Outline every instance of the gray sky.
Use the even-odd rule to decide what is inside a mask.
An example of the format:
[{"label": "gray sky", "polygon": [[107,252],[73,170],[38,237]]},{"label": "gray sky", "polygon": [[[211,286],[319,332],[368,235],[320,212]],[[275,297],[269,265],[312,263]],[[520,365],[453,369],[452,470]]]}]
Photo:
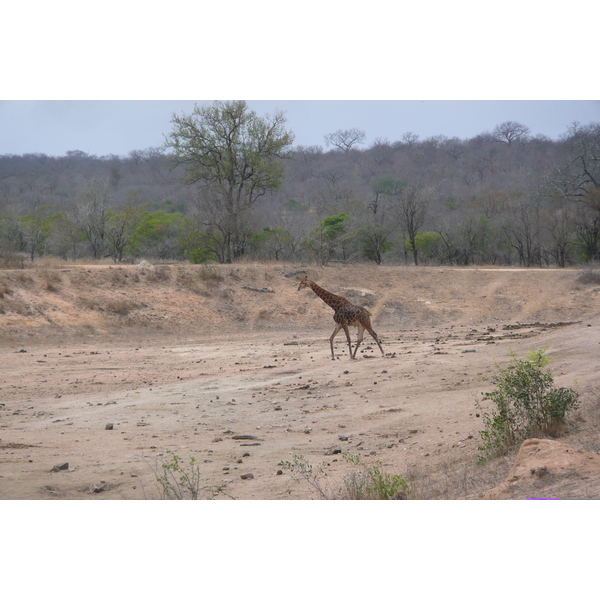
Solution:
[{"label": "gray sky", "polygon": [[[358,128],[367,132],[367,146],[379,138],[392,142],[400,139],[403,133],[411,131],[423,138],[436,135],[451,137],[468,138],[492,129],[503,121],[516,121],[528,126],[533,134],[543,134],[556,140],[574,120],[581,123],[600,122],[600,101],[484,101],[421,101],[371,100],[365,101],[343,100],[308,101],[304,100],[249,100],[249,106],[261,116],[279,109],[286,112],[288,128],[294,132],[296,145],[324,145],[324,135],[339,129]],[[98,156],[113,154],[125,156],[131,151],[160,146],[171,129],[172,113],[191,113],[195,101],[135,100],[114,101],[96,100],[69,101],[65,100],[2,100],[0,104],[0,154],[42,153],[56,156],[63,155],[70,150],[79,150]]]}]

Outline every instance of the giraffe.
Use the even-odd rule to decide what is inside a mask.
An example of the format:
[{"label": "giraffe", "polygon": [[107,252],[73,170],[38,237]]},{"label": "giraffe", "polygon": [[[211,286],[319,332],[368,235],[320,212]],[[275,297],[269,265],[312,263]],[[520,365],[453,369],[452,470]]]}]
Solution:
[{"label": "giraffe", "polygon": [[[298,291],[305,287],[309,287],[327,304],[334,309],[334,320],[336,324],[334,331],[330,338],[332,360],[335,360],[333,341],[335,337],[341,329],[344,329],[348,343],[350,359],[355,359],[358,348],[363,339],[363,334],[365,329],[369,332],[376,342],[383,356],[384,352],[376,333],[372,328],[370,320],[371,313],[366,308],[357,306],[353,304],[346,298],[332,293],[321,287],[305,276],[299,284]],[[358,330],[358,336],[356,345],[353,354],[348,326],[357,326]]]}]

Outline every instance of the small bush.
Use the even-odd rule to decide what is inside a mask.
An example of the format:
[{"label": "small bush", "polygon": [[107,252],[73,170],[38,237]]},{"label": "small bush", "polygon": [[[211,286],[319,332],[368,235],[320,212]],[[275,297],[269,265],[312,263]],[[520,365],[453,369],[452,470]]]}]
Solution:
[{"label": "small bush", "polygon": [[398,475],[383,472],[380,463],[368,468],[366,468],[361,471],[351,473],[350,475],[343,478],[344,487],[341,493],[343,498],[354,500],[385,500],[406,499],[409,492],[409,486],[405,479]]},{"label": "small bush", "polygon": [[56,292],[59,290],[58,285],[63,282],[59,273],[53,270],[43,270],[42,275],[44,282],[44,286],[46,290],[52,292]]},{"label": "small bush", "polygon": [[[323,482],[327,477],[324,463],[315,468],[303,456],[293,455],[292,461],[281,461],[281,466],[292,473],[292,479],[296,481],[305,481],[312,489],[318,493],[321,499],[377,500],[387,500],[406,499],[410,491],[408,483],[403,477],[383,472],[380,464],[354,471],[342,478],[342,484],[336,492],[331,492],[328,486]],[[359,466],[361,457],[344,454],[344,460]]]},{"label": "small bush", "polygon": [[155,266],[155,268],[146,274],[146,280],[149,282],[166,282],[170,281],[171,277],[171,270],[169,266],[165,265]]},{"label": "small bush", "polygon": [[156,475],[156,479],[160,486],[162,498],[170,500],[183,500],[187,499],[198,500],[201,488],[200,481],[200,472],[199,468],[195,463],[195,457],[189,458],[189,465],[183,465],[181,461],[182,459],[170,451],[166,452],[170,456],[170,460],[161,465],[162,473]]},{"label": "small bush", "polygon": [[225,490],[225,486],[202,486],[201,481],[200,470],[194,457],[190,458],[188,464],[184,464],[181,458],[168,449],[169,460],[161,465],[160,470],[153,469],[159,488],[161,498],[168,500],[196,500],[204,498],[212,498],[219,494],[229,495]]},{"label": "small bush", "polygon": [[198,279],[201,281],[213,283],[221,283],[224,279],[223,275],[220,273],[219,269],[211,265],[203,265],[200,270],[198,274]]},{"label": "small bush", "polygon": [[[545,349],[530,352],[526,359],[518,360],[512,353],[512,361],[506,369],[499,368],[499,374],[491,379],[496,386],[494,391],[483,394],[484,398],[492,401],[496,408],[490,413],[482,412],[485,429],[480,432],[482,443],[478,448],[480,452],[479,460],[482,461],[506,454],[527,438],[552,436],[557,435],[565,420],[566,413],[577,408],[579,394],[571,388],[555,388],[552,375],[542,369],[548,364],[548,358],[544,356]],[[476,402],[477,409],[481,409],[481,404]]]},{"label": "small bush", "polygon": [[114,299],[108,301],[105,306],[105,310],[111,313],[119,315],[128,315],[131,311],[140,307],[140,305],[127,299]]},{"label": "small bush", "polygon": [[600,285],[600,270],[595,269],[591,268],[586,270],[577,277],[576,282],[584,285],[589,284],[596,285]]}]

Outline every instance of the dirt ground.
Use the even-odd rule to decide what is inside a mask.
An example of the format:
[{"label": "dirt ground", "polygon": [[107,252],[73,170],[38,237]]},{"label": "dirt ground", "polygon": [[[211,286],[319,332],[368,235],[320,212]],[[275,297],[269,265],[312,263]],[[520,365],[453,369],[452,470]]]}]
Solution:
[{"label": "dirt ground", "polygon": [[[298,456],[323,470],[318,482],[334,498],[345,477],[358,468],[342,455],[360,456],[362,466],[380,464],[385,472],[403,475],[411,484],[413,498],[507,498],[524,496],[517,478],[493,495],[513,465],[516,455],[481,466],[475,464],[483,421],[475,403],[493,386],[487,378],[509,362],[511,350],[521,357],[531,350],[545,348],[556,384],[578,389],[582,406],[558,444],[595,457],[599,451],[600,279],[582,269],[419,268],[365,265],[335,265],[319,268],[273,264],[250,264],[207,267],[187,265],[66,265],[48,263],[24,270],[0,271],[0,499],[158,499],[162,495],[155,476],[173,452],[186,464],[193,457],[200,469],[204,497],[247,499],[306,499],[319,497],[306,481],[295,481],[281,463]],[[356,360],[350,360],[343,332],[336,339],[336,360],[332,361],[328,339],[333,330],[333,311],[309,289],[296,291],[304,272],[323,287],[369,308],[385,352],[384,357],[367,333]],[[526,496],[547,497],[540,473],[553,472],[551,497],[599,498],[598,474],[573,479],[574,467],[568,467],[564,487],[549,458]]]}]

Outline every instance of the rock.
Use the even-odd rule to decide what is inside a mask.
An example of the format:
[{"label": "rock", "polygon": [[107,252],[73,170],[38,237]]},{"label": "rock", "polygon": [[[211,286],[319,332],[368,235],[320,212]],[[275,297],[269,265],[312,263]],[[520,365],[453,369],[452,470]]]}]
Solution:
[{"label": "rock", "polygon": [[89,492],[92,493],[99,493],[106,490],[106,484],[107,483],[103,482],[99,486],[95,484],[90,485]]},{"label": "rock", "polygon": [[113,430],[114,426],[114,424],[112,423],[107,423],[105,426],[105,430]]},{"label": "rock", "polygon": [[236,435],[232,436],[232,439],[237,440],[256,440],[263,441],[262,439],[256,436],[245,434],[238,434],[240,435]]},{"label": "rock", "polygon": [[241,479],[245,480],[250,479],[254,479],[254,477],[253,473],[247,473],[241,475]]},{"label": "rock", "polygon": [[341,454],[342,452],[341,448],[338,446],[334,446],[326,451],[325,454],[326,455],[330,455]]},{"label": "rock", "polygon": [[50,472],[57,472],[63,470],[68,470],[69,466],[69,462],[61,462],[63,463],[59,463],[52,468]]}]

